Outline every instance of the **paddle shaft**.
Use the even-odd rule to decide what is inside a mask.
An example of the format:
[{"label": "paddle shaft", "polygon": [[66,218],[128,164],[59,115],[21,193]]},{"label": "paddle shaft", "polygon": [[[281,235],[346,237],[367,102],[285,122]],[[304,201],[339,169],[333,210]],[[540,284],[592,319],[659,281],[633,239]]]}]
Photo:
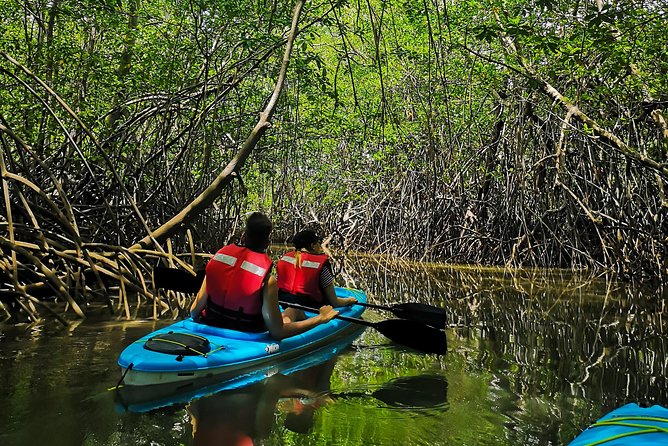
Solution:
[{"label": "paddle shaft", "polygon": [[421,303],[403,303],[388,305],[384,305],[364,303],[357,304],[366,307],[376,308],[391,312],[399,318],[408,319],[435,327],[440,329],[445,327],[447,320],[447,315],[444,309]]},{"label": "paddle shaft", "polygon": [[[339,314],[334,317],[352,323],[362,325],[373,328],[389,339],[401,345],[427,353],[447,354],[447,341],[445,332],[431,326],[414,321],[405,319],[388,319],[377,322],[372,322],[361,319],[345,316]],[[281,305],[294,308],[305,311],[316,312],[316,309],[309,307],[282,301],[278,301]]]},{"label": "paddle shaft", "polygon": [[[373,328],[384,336],[398,344],[426,353],[447,354],[447,341],[445,333],[442,329],[445,324],[437,313],[435,322],[431,316],[432,310],[421,316],[419,311],[411,311],[416,304],[397,304],[401,312],[401,317],[411,317],[404,319],[388,319],[376,322],[372,322],[361,319],[338,315],[334,317],[348,322]],[[156,287],[170,289],[176,291],[194,293],[199,289],[204,278],[203,271],[196,276],[179,269],[160,267],[156,267],[153,272]],[[311,312],[319,311],[310,307],[283,302],[279,302],[283,305]],[[405,310],[407,305],[409,311]]]},{"label": "paddle shaft", "polygon": [[[439,329],[445,328],[446,322],[446,314],[443,309],[429,305],[418,303],[405,303],[395,304],[390,306],[358,302],[357,305],[390,311],[398,317],[404,319],[412,320],[419,323],[429,325]],[[162,267],[154,267],[154,274],[155,285],[159,288],[164,288],[179,292],[196,293],[200,288],[205,275],[203,270],[197,272],[195,276],[181,269]],[[378,329],[377,325],[368,325]]]},{"label": "paddle shaft", "polygon": [[384,305],[365,303],[358,302],[356,305],[359,305],[364,307],[380,309],[390,311],[394,310],[393,309],[392,307],[385,305]]},{"label": "paddle shaft", "polygon": [[[414,306],[419,304],[397,304],[395,309],[406,319],[388,319],[377,322],[372,322],[361,319],[338,315],[334,317],[348,322],[373,328],[384,336],[398,344],[423,352],[443,355],[447,353],[447,341],[445,333],[441,328],[445,328],[444,313],[443,309],[436,309],[437,313],[442,311],[444,315],[436,314],[436,320],[431,316],[434,310],[422,311],[415,311]],[[182,270],[172,268],[156,267],[154,271],[154,279],[156,287],[170,289],[176,291],[194,293],[199,289],[204,278],[203,271],[194,276]],[[314,308],[283,302],[279,302],[283,305],[311,312],[318,312]]]},{"label": "paddle shaft", "polygon": [[[378,328],[376,323],[353,317],[345,316],[339,314],[334,317],[345,321],[362,325],[373,328]],[[280,304],[287,307],[291,307],[299,310],[318,313],[318,309],[297,304],[283,301],[279,301],[279,305]]]}]

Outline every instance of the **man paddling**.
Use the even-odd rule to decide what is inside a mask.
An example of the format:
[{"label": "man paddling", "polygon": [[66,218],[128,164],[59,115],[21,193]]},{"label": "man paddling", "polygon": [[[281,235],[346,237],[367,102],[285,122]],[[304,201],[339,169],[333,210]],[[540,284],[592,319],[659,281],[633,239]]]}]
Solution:
[{"label": "man paddling", "polygon": [[278,299],[278,288],[276,278],[271,275],[272,263],[266,252],[270,242],[269,237],[272,230],[272,224],[269,218],[260,212],[255,212],[247,218],[242,245],[232,244],[222,247],[207,264],[205,278],[194,302],[191,307],[191,316],[197,321],[208,324],[240,331],[257,332],[268,330],[273,338],[279,340],[302,333],[314,327],[332,320],[339,313],[329,305],[322,306],[316,316],[301,321],[294,309],[288,308],[281,314]]}]

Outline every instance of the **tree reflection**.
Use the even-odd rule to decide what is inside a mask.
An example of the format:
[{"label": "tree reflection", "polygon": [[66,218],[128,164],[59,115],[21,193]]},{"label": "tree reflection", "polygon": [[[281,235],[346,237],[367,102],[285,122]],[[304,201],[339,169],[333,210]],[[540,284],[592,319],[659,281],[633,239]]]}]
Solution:
[{"label": "tree reflection", "polygon": [[499,375],[511,391],[518,395],[573,395],[612,406],[627,400],[668,404],[666,341],[664,333],[668,331],[665,318],[666,290],[660,285],[649,286],[618,282],[606,277],[593,277],[569,271],[553,270],[517,270],[414,264],[390,258],[348,255],[341,260],[341,278],[357,278],[354,285],[366,290],[372,303],[421,302],[446,308],[451,329],[450,336],[461,343],[474,343],[478,348],[472,363],[481,369]]}]

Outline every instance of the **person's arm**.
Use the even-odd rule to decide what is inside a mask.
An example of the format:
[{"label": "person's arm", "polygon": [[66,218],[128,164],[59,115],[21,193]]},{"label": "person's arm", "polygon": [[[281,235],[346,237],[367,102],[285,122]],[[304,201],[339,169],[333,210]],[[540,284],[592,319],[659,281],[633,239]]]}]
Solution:
[{"label": "person's arm", "polygon": [[190,314],[192,318],[196,320],[200,316],[206,305],[208,299],[208,295],[206,289],[206,276],[203,281],[200,289],[190,309]]},{"label": "person's arm", "polygon": [[339,307],[354,304],[358,302],[357,298],[352,297],[346,298],[339,298],[335,292],[334,286],[335,285],[331,284],[322,290],[327,302],[334,307]]},{"label": "person's arm", "polygon": [[334,307],[338,307],[355,304],[359,301],[353,297],[347,298],[340,298],[336,295],[334,285],[334,275],[333,275],[331,266],[328,261],[322,269],[320,275],[320,287],[326,301],[327,302]]},{"label": "person's arm", "polygon": [[339,313],[328,305],[324,306],[319,309],[319,314],[304,320],[293,322],[284,322],[280,310],[278,300],[278,288],[276,280],[272,275],[263,290],[263,301],[262,312],[265,323],[271,335],[274,339],[279,340],[300,334],[318,325],[326,323],[333,319]]}]

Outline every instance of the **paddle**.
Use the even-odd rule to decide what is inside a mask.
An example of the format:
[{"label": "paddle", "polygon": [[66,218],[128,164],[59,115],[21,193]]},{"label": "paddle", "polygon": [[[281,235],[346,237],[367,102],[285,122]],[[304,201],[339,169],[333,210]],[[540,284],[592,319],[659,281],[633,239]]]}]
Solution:
[{"label": "paddle", "polygon": [[[362,325],[373,328],[392,341],[410,348],[427,353],[433,353],[443,355],[447,353],[447,339],[444,332],[435,328],[415,321],[403,319],[389,319],[376,322],[372,322],[362,319],[340,315],[334,317],[352,323]],[[311,312],[317,312],[316,309],[288,302],[278,301],[281,305]]]},{"label": "paddle", "polygon": [[384,305],[364,303],[357,303],[357,305],[389,311],[399,318],[408,319],[438,328],[444,328],[447,321],[447,316],[445,310],[430,305],[419,303],[404,303],[389,305]]},{"label": "paddle", "polygon": [[200,269],[195,276],[183,270],[174,268],[162,267],[154,267],[153,274],[154,281],[156,287],[184,293],[197,293],[201,286],[205,276],[205,271]]},{"label": "paddle", "polygon": [[[371,322],[361,319],[338,315],[337,318],[376,329],[387,338],[401,345],[428,353],[445,354],[447,350],[447,340],[444,332],[420,321],[405,319],[392,319],[375,322]],[[203,277],[203,270],[196,276],[180,269],[161,267],[154,267],[154,280],[157,287],[180,292],[193,293],[199,291]],[[318,312],[312,308],[284,302],[279,302],[284,305],[307,311]]]},{"label": "paddle", "polygon": [[[366,303],[358,303],[358,305],[390,311],[396,316],[404,319],[408,319],[440,329],[445,327],[446,323],[446,314],[444,309],[420,303],[404,303],[389,305],[391,306]],[[204,270],[198,271],[196,276],[180,269],[163,267],[154,267],[154,280],[157,287],[185,293],[194,293],[198,292],[204,277]]]}]

